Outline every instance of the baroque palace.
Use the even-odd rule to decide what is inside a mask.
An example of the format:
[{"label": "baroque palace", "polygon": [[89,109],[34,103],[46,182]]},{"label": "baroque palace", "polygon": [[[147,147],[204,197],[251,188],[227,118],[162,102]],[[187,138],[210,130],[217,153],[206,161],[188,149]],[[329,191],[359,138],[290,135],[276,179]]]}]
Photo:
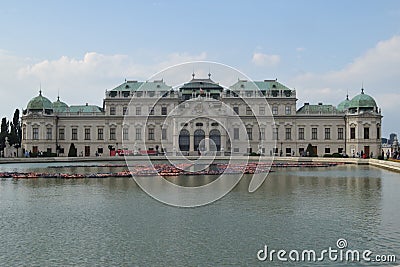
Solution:
[{"label": "baroque palace", "polygon": [[201,140],[212,140],[213,149],[220,153],[241,155],[254,152],[280,156],[306,156],[307,147],[311,145],[313,152],[319,156],[336,153],[354,155],[379,156],[381,149],[381,111],[372,97],[364,93],[364,89],[350,100],[348,96],[337,106],[319,103],[314,105],[307,103],[296,110],[296,91],[275,80],[254,81],[240,80],[226,88],[213,81],[210,73],[206,79],[195,78],[194,73],[190,81],[176,88],[171,86],[160,80],[142,82],[136,81],[127,81],[106,92],[102,107],[91,105],[68,105],[58,99],[53,103],[40,92],[28,104],[22,115],[22,148],[31,154],[43,153],[61,156],[67,156],[72,144],[79,156],[113,155],[117,153],[141,154],[156,151],[162,153],[179,153],[194,155],[210,149],[209,143]]}]

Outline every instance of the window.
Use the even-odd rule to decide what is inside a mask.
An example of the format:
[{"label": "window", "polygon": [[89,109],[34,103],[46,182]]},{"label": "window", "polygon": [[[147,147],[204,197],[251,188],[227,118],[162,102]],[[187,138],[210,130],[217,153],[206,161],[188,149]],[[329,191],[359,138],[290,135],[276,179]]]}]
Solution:
[{"label": "window", "polygon": [[286,115],[290,115],[291,113],[291,106],[285,106],[285,113]]},{"label": "window", "polygon": [[278,140],[278,128],[273,128],[273,140]]},{"label": "window", "polygon": [[342,128],[338,128],[338,138],[339,140],[343,140],[344,138],[344,129]]},{"label": "window", "polygon": [[123,140],[129,140],[129,128],[123,128]]},{"label": "window", "polygon": [[141,107],[136,107],[136,115],[141,115]]},{"label": "window", "polygon": [[48,140],[52,140],[52,128],[47,128],[46,133],[46,139]]},{"label": "window", "polygon": [[233,129],[234,131],[234,140],[239,140],[239,128],[235,128]]},{"label": "window", "polygon": [[246,93],[246,97],[252,97],[253,93],[254,92],[249,91],[247,92]]},{"label": "window", "polygon": [[142,131],[141,128],[136,128],[135,131],[135,139],[137,140],[141,140],[142,139],[141,134]]},{"label": "window", "polygon": [[381,127],[377,126],[377,139],[381,139],[380,134],[380,128]]},{"label": "window", "polygon": [[240,152],[239,148],[236,147],[232,150],[236,153]]},{"label": "window", "polygon": [[110,108],[110,115],[116,115],[116,107],[112,106]]},{"label": "window", "polygon": [[364,127],[364,139],[369,139],[369,127]]},{"label": "window", "polygon": [[253,140],[252,135],[252,129],[253,128],[249,127],[247,128],[246,129],[246,130],[248,137],[249,140]]},{"label": "window", "polygon": [[299,140],[304,140],[305,139],[304,136],[304,128],[302,127],[298,129],[298,136]]},{"label": "window", "polygon": [[101,147],[100,146],[97,150],[98,154],[103,154],[103,148]]},{"label": "window", "polygon": [[85,135],[84,139],[86,140],[90,140],[91,139],[90,128],[85,128]]},{"label": "window", "polygon": [[330,132],[331,134],[330,130],[332,129],[328,128],[325,128],[325,140],[330,140]]},{"label": "window", "polygon": [[351,127],[350,130],[350,139],[355,139],[355,127]]},{"label": "window", "polygon": [[292,152],[290,147],[289,147],[285,149],[286,151],[286,156],[291,156],[291,154]]},{"label": "window", "polygon": [[71,134],[72,138],[70,139],[74,140],[78,140],[78,129],[76,128],[72,128],[72,136]]},{"label": "window", "polygon": [[149,115],[154,115],[154,107],[149,107]]},{"label": "window", "polygon": [[128,107],[123,107],[123,115],[128,115]]},{"label": "window", "polygon": [[313,140],[317,140],[318,139],[318,135],[317,128],[312,128],[312,134],[311,139]]},{"label": "window", "polygon": [[285,131],[285,139],[287,140],[291,140],[291,128],[286,128]]},{"label": "window", "polygon": [[343,148],[338,148],[338,153],[342,154],[343,152]]},{"label": "window", "polygon": [[233,106],[233,111],[237,114],[239,115],[239,107],[235,106],[234,108]]},{"label": "window", "polygon": [[274,115],[278,115],[278,106],[273,106],[272,109],[272,114]]},{"label": "window", "polygon": [[265,140],[265,128],[260,128],[260,138],[258,139],[262,140]]},{"label": "window", "polygon": [[265,115],[265,107],[264,106],[260,106],[259,109],[259,114],[261,115]]},{"label": "window", "polygon": [[64,128],[60,128],[59,131],[59,140],[65,140],[65,129]]},{"label": "window", "polygon": [[164,105],[161,109],[161,115],[167,115],[167,107],[165,106]]},{"label": "window", "polygon": [[148,128],[148,140],[154,140],[154,128]]},{"label": "window", "polygon": [[116,128],[112,127],[111,129],[110,127],[110,138],[108,139],[112,140],[116,140]]},{"label": "window", "polygon": [[39,128],[36,128],[36,127],[32,129],[32,136],[33,140],[38,140],[39,138]]},{"label": "window", "polygon": [[105,139],[104,138],[104,133],[103,128],[98,128],[98,138],[96,139],[101,140]]},{"label": "window", "polygon": [[252,115],[252,111],[250,107],[248,105],[246,108],[246,115]]},{"label": "window", "polygon": [[162,131],[162,137],[161,135],[162,140],[167,140],[167,129],[163,128]]},{"label": "window", "polygon": [[27,128],[23,127],[22,132],[22,139],[25,140],[26,140],[26,129]]},{"label": "window", "polygon": [[326,147],[325,150],[325,154],[330,154],[330,148]]}]

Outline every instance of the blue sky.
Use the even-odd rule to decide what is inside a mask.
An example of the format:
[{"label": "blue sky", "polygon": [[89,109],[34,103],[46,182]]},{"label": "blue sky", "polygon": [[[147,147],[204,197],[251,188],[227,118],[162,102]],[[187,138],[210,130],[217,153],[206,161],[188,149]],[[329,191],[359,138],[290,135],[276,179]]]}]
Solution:
[{"label": "blue sky", "polygon": [[105,90],[116,86],[126,78],[144,80],[154,73],[169,65],[192,60],[207,60],[219,62],[235,67],[256,80],[274,78],[291,87],[297,89],[299,106],[306,102],[323,102],[337,105],[343,99],[348,91],[351,97],[359,93],[363,83],[366,92],[376,98],[384,116],[383,134],[387,136],[391,132],[400,132],[397,102],[400,98],[400,1],[394,1],[232,1],[141,1],[3,1],[0,10],[0,93],[10,97],[0,99],[0,115],[11,118],[14,108],[24,108],[29,99],[36,95],[41,85],[45,95],[54,101],[59,91],[62,99],[69,104],[89,103],[101,105]]}]

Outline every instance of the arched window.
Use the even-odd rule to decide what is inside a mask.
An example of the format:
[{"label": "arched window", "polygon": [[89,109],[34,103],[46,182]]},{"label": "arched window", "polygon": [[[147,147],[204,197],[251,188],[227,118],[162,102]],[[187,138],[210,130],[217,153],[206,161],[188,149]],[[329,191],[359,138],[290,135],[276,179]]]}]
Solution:
[{"label": "arched window", "polygon": [[209,134],[209,138],[214,142],[215,146],[214,148],[211,141],[209,146],[211,151],[220,151],[221,147],[221,138],[220,131],[217,129],[212,129]]},{"label": "arched window", "polygon": [[201,150],[199,151],[203,151],[205,150],[205,146],[204,141],[201,146],[202,147],[199,147],[200,143],[205,137],[205,132],[201,129],[197,129],[194,133],[194,150],[196,151]]}]

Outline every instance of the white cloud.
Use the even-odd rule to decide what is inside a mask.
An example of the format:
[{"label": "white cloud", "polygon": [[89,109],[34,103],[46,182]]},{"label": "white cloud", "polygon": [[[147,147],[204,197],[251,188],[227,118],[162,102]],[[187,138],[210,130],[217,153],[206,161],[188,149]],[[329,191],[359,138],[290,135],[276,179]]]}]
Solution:
[{"label": "white cloud", "polygon": [[2,96],[8,95],[7,100],[3,98],[0,102],[0,115],[10,117],[15,108],[25,108],[28,101],[38,93],[40,84],[44,95],[54,102],[59,90],[61,99],[69,104],[83,104],[87,102],[92,104],[101,105],[105,90],[110,89],[122,82],[125,78],[130,79],[146,80],[155,73],[169,66],[184,62],[196,60],[205,60],[208,55],[204,52],[194,55],[186,53],[172,53],[160,60],[160,63],[154,64],[143,64],[136,62],[127,55],[106,55],[95,52],[88,52],[81,58],[74,58],[63,56],[54,60],[48,60],[36,61],[15,56],[4,50],[0,50],[0,92]]},{"label": "white cloud", "polygon": [[348,90],[350,97],[359,94],[362,84],[365,89],[365,93],[369,94],[377,100],[378,106],[382,107],[383,114],[388,127],[391,123],[395,123],[397,119],[394,114],[398,113],[398,105],[394,99],[400,99],[400,92],[397,90],[400,83],[400,77],[399,73],[400,67],[400,36],[394,36],[390,39],[378,42],[376,46],[370,49],[339,70],[334,70],[323,73],[317,73],[309,72],[296,76],[288,82],[293,85],[298,89],[298,96],[300,103],[305,102],[329,102],[336,105],[345,98]]},{"label": "white cloud", "polygon": [[269,66],[269,67],[277,65],[280,61],[280,56],[278,55],[271,55],[255,52],[254,54],[253,52],[252,63],[258,66]]}]

